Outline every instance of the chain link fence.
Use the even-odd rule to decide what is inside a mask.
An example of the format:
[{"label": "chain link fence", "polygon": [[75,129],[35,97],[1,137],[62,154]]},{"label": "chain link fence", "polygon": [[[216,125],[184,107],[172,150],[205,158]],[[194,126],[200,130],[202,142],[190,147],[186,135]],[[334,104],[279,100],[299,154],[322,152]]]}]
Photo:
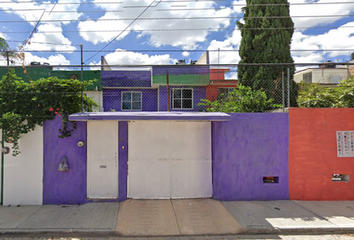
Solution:
[{"label": "chain link fence", "polygon": [[[256,112],[272,110],[284,111],[288,107],[297,107],[297,98],[303,84],[317,84],[324,87],[335,87],[342,80],[350,78],[354,73],[354,65],[342,65],[331,63],[315,65],[272,66],[259,64],[254,66],[224,65],[201,65],[193,64],[140,67],[120,68],[106,70],[101,66],[83,70],[83,80],[94,80],[94,82],[83,94],[93,98],[100,106],[94,111],[186,111],[193,112],[208,111],[212,109],[222,109],[226,112],[241,111],[247,111]],[[79,67],[56,70],[50,66],[28,66],[25,73],[23,67],[15,67],[15,73],[25,81],[34,81],[40,78],[54,76],[65,79],[81,79],[81,72]],[[271,99],[273,105],[266,106],[262,105],[263,98],[256,94],[240,93],[240,84],[255,91],[262,91],[265,95],[267,100]],[[6,75],[7,67],[0,67],[0,76]],[[259,76],[267,76],[267,72],[276,70],[276,74],[269,78]],[[239,109],[237,104],[241,102],[251,109]],[[247,74],[240,79],[238,75],[239,71],[243,71]],[[251,76],[250,73],[261,73],[265,73]],[[219,106],[227,106],[223,109]]]}]

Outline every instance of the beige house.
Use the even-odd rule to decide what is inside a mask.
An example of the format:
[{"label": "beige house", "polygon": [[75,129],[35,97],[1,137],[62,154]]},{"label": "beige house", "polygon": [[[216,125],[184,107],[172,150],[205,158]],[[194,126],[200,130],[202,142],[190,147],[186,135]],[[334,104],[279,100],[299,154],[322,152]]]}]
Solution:
[{"label": "beige house", "polygon": [[298,83],[302,82],[302,81],[306,83],[318,83],[328,85],[337,84],[342,80],[349,78],[350,76],[354,74],[354,65],[350,66],[344,66],[333,68],[334,67],[324,68],[309,68],[299,71],[294,74],[294,81]]}]

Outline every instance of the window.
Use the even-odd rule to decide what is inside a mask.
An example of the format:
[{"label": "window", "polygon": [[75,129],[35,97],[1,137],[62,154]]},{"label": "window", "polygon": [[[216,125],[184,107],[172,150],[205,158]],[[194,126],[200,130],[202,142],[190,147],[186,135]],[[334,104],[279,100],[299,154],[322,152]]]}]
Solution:
[{"label": "window", "polygon": [[172,89],[172,100],[171,105],[172,103],[172,109],[193,109],[193,90],[191,89]]},{"label": "window", "polygon": [[306,83],[312,83],[312,72],[308,73],[303,74],[303,81]]},{"label": "window", "polygon": [[218,88],[218,99],[221,99],[226,97],[229,93],[229,92],[233,92],[235,88]]},{"label": "window", "polygon": [[122,98],[121,109],[124,110],[141,110],[142,108],[142,93],[140,92],[122,92]]}]

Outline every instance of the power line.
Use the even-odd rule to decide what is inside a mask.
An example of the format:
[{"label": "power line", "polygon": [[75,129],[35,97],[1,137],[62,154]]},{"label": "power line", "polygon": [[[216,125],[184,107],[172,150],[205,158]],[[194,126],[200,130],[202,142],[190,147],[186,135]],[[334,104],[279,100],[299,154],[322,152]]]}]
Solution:
[{"label": "power line", "polygon": [[[265,50],[253,50],[255,49],[250,50],[228,49],[216,49],[214,50],[210,49],[204,50],[206,49],[189,49],[191,50],[185,49],[181,50],[173,49],[158,50],[154,49],[149,50],[145,49],[127,49],[125,50],[114,49],[110,50],[103,50],[100,52],[126,52],[130,53],[137,52],[203,52],[207,51],[212,52],[242,52],[240,51],[249,52],[261,52]],[[333,51],[342,52],[354,52],[354,49],[290,49],[291,52],[335,52]],[[79,50],[24,50],[20,52],[28,52],[49,53],[65,53],[82,52]],[[96,52],[99,50],[95,50],[91,49],[93,50],[84,50],[82,51],[88,53],[92,52]],[[272,49],[272,51],[287,51],[289,50],[277,49]],[[18,51],[13,51],[16,52]]]},{"label": "power line", "polygon": [[[78,44],[68,44],[58,43],[42,42],[31,41],[32,44],[41,44],[52,45],[56,45],[71,46],[81,46]],[[6,42],[18,42],[22,43],[24,41],[13,40],[9,40]],[[27,32],[21,32],[24,33],[29,33]],[[1,33],[6,33],[4,32],[3,32]]]},{"label": "power line", "polygon": [[[126,30],[137,21],[140,17],[141,16],[150,8],[155,1],[156,0],[153,0],[150,5],[143,10],[129,25],[114,38],[99,51],[95,54],[90,57],[83,62],[85,62],[91,59],[97,55],[97,54],[103,50],[108,46],[120,36],[126,31],[124,30]],[[161,0],[155,5],[157,6],[162,0]]]},{"label": "power line", "polygon": [[[83,5],[104,4],[121,4],[124,2],[67,2],[63,3],[58,3],[56,4],[65,5],[79,5],[83,4]],[[42,3],[44,5],[53,5],[56,3],[52,3],[37,1],[33,1],[29,0],[31,1],[19,1],[15,2],[11,1],[0,1],[0,4],[6,3],[7,4],[11,4],[9,3],[15,4],[32,3]]]},{"label": "power line", "polygon": [[[320,62],[316,63],[255,63],[221,64],[213,64],[193,65],[195,64],[178,65],[185,68],[194,67],[198,67],[202,68],[209,67],[218,67],[216,66],[235,68],[241,66],[310,66],[329,65],[327,64],[336,65],[343,65],[354,66],[354,62],[352,63],[347,62],[337,63],[333,62],[329,63]],[[122,64],[118,65],[110,64],[108,65],[101,65],[103,66],[107,66],[120,68],[151,67],[151,66],[166,67],[176,66],[177,65],[165,64],[158,65],[154,64],[150,64],[134,65],[128,64],[126,65]],[[50,67],[57,68],[79,68],[82,66],[80,65],[50,65]],[[83,65],[84,68],[100,68],[101,64],[99,65]],[[37,68],[42,68],[45,66],[28,66],[26,67]],[[9,66],[0,66],[0,70],[2,68],[9,68]],[[22,68],[22,66],[10,66],[10,68],[13,67],[17,67]]]},{"label": "power line", "polygon": [[[318,2],[316,3],[293,3],[289,5],[332,5],[354,4],[354,2]],[[75,12],[83,13],[102,12],[125,12],[122,10],[80,10],[74,11],[70,10],[64,11],[56,10],[58,11],[52,11],[52,13]],[[45,10],[47,9],[0,9],[0,11],[34,11]],[[248,6],[278,6],[287,5],[289,4],[272,4],[269,3],[265,4],[252,4]],[[160,9],[156,11],[168,11],[193,10],[200,10],[198,9]],[[222,7],[238,6],[243,7],[247,6],[244,4],[229,4],[218,8],[220,10],[225,8]],[[147,6],[123,6],[123,8],[142,8]],[[186,1],[164,1],[161,3],[172,2],[197,2],[195,1],[188,0]],[[59,4],[94,4],[93,2],[91,3],[56,3]],[[205,2],[210,1],[228,1],[226,0],[204,0]],[[182,7],[187,5],[181,5],[173,6],[173,5],[170,7]],[[206,9],[215,10],[216,8],[203,8],[204,10]],[[53,3],[44,3],[47,4],[55,4]],[[109,3],[105,3],[108,4],[112,4],[110,1]],[[98,4],[105,4],[103,3],[95,3]],[[0,2],[1,3],[6,3],[4,2]],[[199,0],[199,2],[201,1],[203,0]],[[10,3],[14,3],[16,2],[12,2]]]},{"label": "power line", "polygon": [[[97,22],[102,21],[128,21],[133,20],[137,21],[162,20],[195,20],[218,19],[275,19],[298,18],[314,18],[347,17],[354,17],[354,14],[347,14],[343,15],[315,15],[303,16],[305,15],[299,16],[258,16],[252,17],[234,16],[212,17],[176,17],[154,18],[140,18],[135,20],[134,18],[127,18],[105,19],[72,19],[50,20],[43,20],[41,21],[42,23],[47,22],[78,22],[93,21]],[[22,23],[37,22],[37,20],[28,20],[30,21],[22,20],[0,20],[1,23]]]},{"label": "power line", "polygon": [[[124,31],[131,32],[144,32],[165,31],[208,31],[229,30],[241,30],[237,28],[196,28],[182,29],[172,28],[168,28],[166,29],[142,29],[126,30]],[[294,29],[292,30],[301,29],[322,29],[343,28],[354,28],[354,24],[353,26],[325,26],[303,27],[290,27],[268,28],[243,28],[243,30],[289,30]],[[59,31],[41,31],[36,33],[49,34],[74,33],[88,32],[101,33],[120,32],[124,30],[66,30],[62,31],[58,30]],[[8,34],[21,34],[30,33],[27,31],[10,31],[8,32],[3,32],[1,33]]]}]

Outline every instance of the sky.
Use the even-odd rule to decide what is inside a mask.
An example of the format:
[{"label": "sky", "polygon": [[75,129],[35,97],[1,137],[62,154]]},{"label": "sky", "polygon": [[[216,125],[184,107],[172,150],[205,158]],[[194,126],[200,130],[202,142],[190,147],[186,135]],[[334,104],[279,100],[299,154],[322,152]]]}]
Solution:
[{"label": "sky", "polygon": [[[206,50],[210,50],[210,64],[237,64],[240,60],[238,51],[242,35],[235,25],[237,20],[242,21],[242,8],[247,4],[245,0],[233,1],[225,0],[88,0],[0,0],[0,36],[6,39],[12,49],[25,51],[25,61],[15,61],[15,65],[28,64],[33,61],[50,63],[52,65],[81,65],[80,43],[83,49],[83,61],[85,65],[99,65],[103,55],[110,65],[159,65],[172,64],[181,59],[185,59],[188,64],[192,60],[198,60]],[[344,62],[349,61],[354,50],[354,0],[290,0],[290,14],[295,25],[291,46],[292,54],[295,63],[318,63],[330,60],[336,62]],[[6,65],[5,59],[0,57],[0,65]]]}]

